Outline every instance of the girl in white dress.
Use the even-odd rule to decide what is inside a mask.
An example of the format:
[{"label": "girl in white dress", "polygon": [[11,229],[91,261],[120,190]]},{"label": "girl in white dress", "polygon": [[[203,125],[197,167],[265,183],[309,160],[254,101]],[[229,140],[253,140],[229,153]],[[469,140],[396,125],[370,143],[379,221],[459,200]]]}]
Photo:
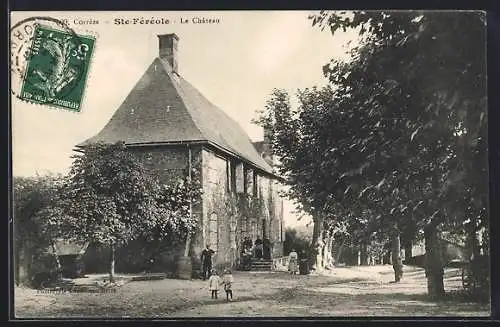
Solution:
[{"label": "girl in white dress", "polygon": [[220,287],[221,282],[221,278],[218,275],[216,270],[214,269],[209,279],[209,288],[211,291],[212,300],[213,299],[217,299],[218,297],[218,291]]},{"label": "girl in white dress", "polygon": [[293,248],[289,254],[289,268],[290,274],[294,275],[297,274],[298,270],[298,255],[297,253]]}]

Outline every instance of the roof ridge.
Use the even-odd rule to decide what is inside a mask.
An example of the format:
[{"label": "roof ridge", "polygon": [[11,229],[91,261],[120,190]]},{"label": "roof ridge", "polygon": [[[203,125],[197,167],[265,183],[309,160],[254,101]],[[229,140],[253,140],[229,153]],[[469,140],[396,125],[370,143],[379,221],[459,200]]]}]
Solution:
[{"label": "roof ridge", "polygon": [[[207,98],[195,87],[180,75],[173,72],[169,64],[160,58],[155,59],[160,61],[165,71],[169,77],[182,100],[193,122],[201,133],[209,140],[227,150],[247,159],[256,167],[274,175],[272,167],[264,160],[251,139],[239,123]],[[191,92],[197,99],[202,101],[206,105],[210,106],[212,111],[217,115],[221,116],[221,120],[226,120],[226,122],[218,120],[218,123],[224,125],[224,128],[231,130],[241,138],[245,138],[247,143],[252,147],[246,151],[254,151],[254,158],[243,152],[241,148],[233,144],[235,140],[228,140],[220,130],[215,131],[204,128],[199,116],[204,113],[194,104],[187,91]]]},{"label": "roof ridge", "polygon": [[192,121],[195,126],[200,133],[202,135],[206,138],[207,138],[205,134],[203,132],[196,120],[192,115],[187,105],[185,100],[186,96],[180,86],[175,79],[174,74],[177,75],[177,79],[182,77],[177,73],[173,71],[169,64],[157,56],[153,62],[159,61],[165,72],[170,79],[171,79],[173,87],[175,88],[178,94],[181,98],[187,110],[188,111]]},{"label": "roof ridge", "polygon": [[160,58],[156,57],[119,106],[109,120],[99,132],[76,146],[78,147],[97,142],[112,143],[123,140],[127,145],[161,144],[200,141],[213,146],[240,160],[247,162],[256,169],[277,177],[271,165],[264,160],[252,140],[239,123],[208,99],[197,89],[173,70],[169,63]]}]

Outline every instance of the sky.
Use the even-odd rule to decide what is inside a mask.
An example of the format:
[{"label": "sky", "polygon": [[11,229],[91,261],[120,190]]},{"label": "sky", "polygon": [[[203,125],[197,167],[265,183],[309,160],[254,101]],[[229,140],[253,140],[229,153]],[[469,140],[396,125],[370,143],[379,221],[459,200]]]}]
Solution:
[{"label": "sky", "polygon": [[[328,31],[313,27],[307,17],[311,12],[299,11],[271,11],[177,12],[12,12],[11,25],[22,19],[35,16],[47,16],[59,19],[67,19],[69,24],[77,33],[95,35],[96,46],[92,59],[81,111],[77,113],[23,102],[16,98],[12,98],[12,168],[14,176],[30,176],[49,173],[67,173],[72,161],[71,157],[74,146],[99,132],[108,121],[149,65],[158,54],[158,34],[176,33],[179,37],[178,51],[179,73],[209,99],[240,124],[253,141],[262,140],[263,132],[260,127],[251,123],[257,111],[262,109],[273,88],[282,88],[294,92],[299,89],[328,83],[322,74],[322,66],[334,58],[348,58],[345,54],[347,42],[356,38],[353,32],[339,33],[334,36]],[[115,24],[115,19],[133,19],[150,18],[169,20],[169,24],[148,25],[132,24]],[[289,217],[287,225],[306,224],[308,219],[297,221],[296,216],[291,213],[293,206],[288,200],[284,205]],[[219,24],[193,24],[195,18],[206,18],[219,19]],[[74,24],[86,20],[98,20],[98,24]],[[190,23],[180,24],[181,18]]]}]

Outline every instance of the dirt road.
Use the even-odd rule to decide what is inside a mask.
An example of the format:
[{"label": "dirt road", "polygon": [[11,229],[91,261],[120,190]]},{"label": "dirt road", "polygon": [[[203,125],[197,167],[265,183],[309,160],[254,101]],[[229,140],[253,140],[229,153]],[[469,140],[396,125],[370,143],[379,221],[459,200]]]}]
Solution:
[{"label": "dirt road", "polygon": [[[368,267],[336,268],[326,275],[292,276],[283,272],[267,273],[235,272],[234,300],[228,303],[222,295],[216,300],[211,299],[207,283],[201,280],[187,281],[169,279],[156,281],[130,282],[118,289],[116,293],[90,294],[86,293],[40,294],[33,290],[16,289],[15,295],[16,313],[18,317],[130,317],[159,318],[186,317],[276,317],[299,316],[305,317],[324,316],[483,316],[489,316],[490,309],[488,304],[471,303],[457,298],[451,298],[445,301],[435,302],[429,301],[426,296],[426,280],[422,269],[405,266],[405,274],[401,283],[391,283],[393,278],[392,267],[387,265]],[[447,291],[460,289],[460,279],[458,269],[446,270],[445,285]]]}]

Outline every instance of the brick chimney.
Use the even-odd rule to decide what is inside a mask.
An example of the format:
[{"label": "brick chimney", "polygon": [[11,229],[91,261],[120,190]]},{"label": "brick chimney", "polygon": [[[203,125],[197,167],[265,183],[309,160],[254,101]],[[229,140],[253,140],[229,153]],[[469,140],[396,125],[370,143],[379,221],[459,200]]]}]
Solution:
[{"label": "brick chimney", "polygon": [[166,60],[169,64],[173,71],[178,74],[178,63],[177,48],[179,37],[174,33],[168,34],[158,35],[159,41],[159,55],[160,59]]}]

